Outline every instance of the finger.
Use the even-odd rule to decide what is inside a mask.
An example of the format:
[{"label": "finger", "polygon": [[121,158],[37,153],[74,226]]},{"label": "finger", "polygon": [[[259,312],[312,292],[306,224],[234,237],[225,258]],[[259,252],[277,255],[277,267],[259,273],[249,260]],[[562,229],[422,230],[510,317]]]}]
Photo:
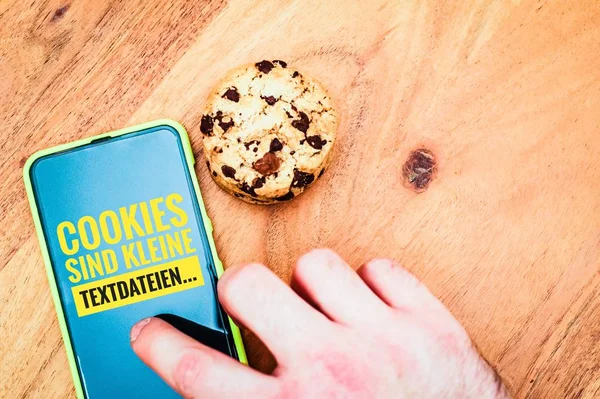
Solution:
[{"label": "finger", "polygon": [[203,345],[177,330],[169,324],[159,318],[149,318],[139,322],[131,329],[131,344],[134,351],[140,358],[144,362],[165,380],[169,385],[186,398],[223,397],[275,397],[277,393],[277,382],[275,378],[260,373],[217,351]]},{"label": "finger", "polygon": [[443,306],[417,278],[401,266],[393,261],[388,259],[374,259],[358,269],[358,274],[371,289],[376,294],[385,302],[392,307],[402,310],[417,311],[426,309],[447,312],[446,308]]},{"label": "finger", "polygon": [[311,251],[299,259],[293,274],[294,283],[302,288],[304,295],[309,296],[319,309],[331,319],[343,324],[357,326],[373,326],[389,320],[390,310],[364,283],[358,275],[336,254],[332,250],[323,249]]},{"label": "finger", "polygon": [[219,298],[224,308],[230,315],[256,334],[272,352],[280,364],[297,356],[302,349],[313,342],[319,342],[327,336],[331,323],[320,313],[311,307],[294,293],[292,289],[283,282],[265,266],[257,264],[252,264],[243,267],[227,270],[220,280],[218,286]]},{"label": "finger", "polygon": [[319,304],[315,303],[313,298],[309,295],[305,287],[301,284],[294,278],[292,277],[290,286],[295,293],[307,303],[312,307],[323,314],[325,314],[319,306]]}]

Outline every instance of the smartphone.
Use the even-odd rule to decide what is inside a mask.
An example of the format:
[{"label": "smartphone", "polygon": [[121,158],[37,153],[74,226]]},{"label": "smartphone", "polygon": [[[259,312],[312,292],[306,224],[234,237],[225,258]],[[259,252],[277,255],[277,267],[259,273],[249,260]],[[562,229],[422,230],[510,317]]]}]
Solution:
[{"label": "smartphone", "polygon": [[193,167],[195,162],[186,131],[179,123],[169,120],[159,120],[40,151],[27,160],[24,170],[24,180],[78,398],[172,398],[180,397],[133,353],[129,340],[130,329],[138,320],[157,315],[199,341],[245,363],[246,358],[239,330],[223,311],[217,299],[216,283],[223,270],[212,237],[212,225],[206,213]]}]

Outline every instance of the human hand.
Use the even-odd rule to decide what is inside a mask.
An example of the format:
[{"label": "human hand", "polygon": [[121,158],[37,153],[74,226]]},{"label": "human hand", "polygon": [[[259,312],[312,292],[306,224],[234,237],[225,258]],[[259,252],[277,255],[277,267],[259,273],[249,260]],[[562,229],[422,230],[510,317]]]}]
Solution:
[{"label": "human hand", "polygon": [[147,319],[135,325],[131,331],[132,346],[137,355],[178,392],[188,398],[480,398],[509,398],[508,394],[498,376],[474,348],[466,332],[445,307],[413,276],[400,266],[387,259],[372,260],[355,272],[338,256],[329,250],[315,250],[303,256],[298,262],[293,275],[292,290],[264,266],[256,264],[226,270],[218,285],[220,301],[230,315],[257,335],[273,353],[279,365],[272,375],[265,375],[193,340],[158,318]]}]

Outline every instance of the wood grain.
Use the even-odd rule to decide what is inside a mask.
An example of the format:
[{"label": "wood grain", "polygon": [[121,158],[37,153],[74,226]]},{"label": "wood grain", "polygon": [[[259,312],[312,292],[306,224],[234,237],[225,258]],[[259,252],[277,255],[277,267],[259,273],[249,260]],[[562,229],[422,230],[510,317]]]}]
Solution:
[{"label": "wood grain", "polygon": [[[0,359],[0,397],[63,398],[74,394],[21,177],[23,162],[34,150],[161,117],[177,118],[191,132],[193,149],[199,153],[199,109],[211,85],[231,67],[265,58],[285,60],[323,81],[343,116],[333,166],[313,188],[291,203],[267,208],[244,204],[219,190],[199,161],[197,173],[215,228],[216,244],[226,265],[261,260],[287,281],[295,258],[316,246],[333,247],[356,266],[376,255],[396,258],[426,283],[466,327],[484,356],[495,366],[514,395],[521,398],[592,398],[600,396],[600,175],[600,2],[594,0],[566,1],[500,0],[418,1],[271,0],[193,1],[4,1],[0,3]],[[411,151],[421,146],[434,152],[438,163],[437,176],[425,192],[417,194],[402,184],[402,166]],[[273,367],[272,359],[256,339],[246,334],[251,363],[264,371]]]}]

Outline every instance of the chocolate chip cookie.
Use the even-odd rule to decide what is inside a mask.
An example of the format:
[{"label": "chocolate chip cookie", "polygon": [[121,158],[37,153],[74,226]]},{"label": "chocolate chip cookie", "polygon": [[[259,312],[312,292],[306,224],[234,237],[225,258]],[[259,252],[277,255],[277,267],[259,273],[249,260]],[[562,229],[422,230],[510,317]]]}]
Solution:
[{"label": "chocolate chip cookie", "polygon": [[338,123],[337,114],[325,89],[316,81],[289,67],[286,62],[280,60],[263,61],[231,71],[210,94],[200,125],[207,165],[214,180],[224,189],[235,196],[251,203],[270,204],[291,200],[301,193],[321,176],[330,161]]}]

